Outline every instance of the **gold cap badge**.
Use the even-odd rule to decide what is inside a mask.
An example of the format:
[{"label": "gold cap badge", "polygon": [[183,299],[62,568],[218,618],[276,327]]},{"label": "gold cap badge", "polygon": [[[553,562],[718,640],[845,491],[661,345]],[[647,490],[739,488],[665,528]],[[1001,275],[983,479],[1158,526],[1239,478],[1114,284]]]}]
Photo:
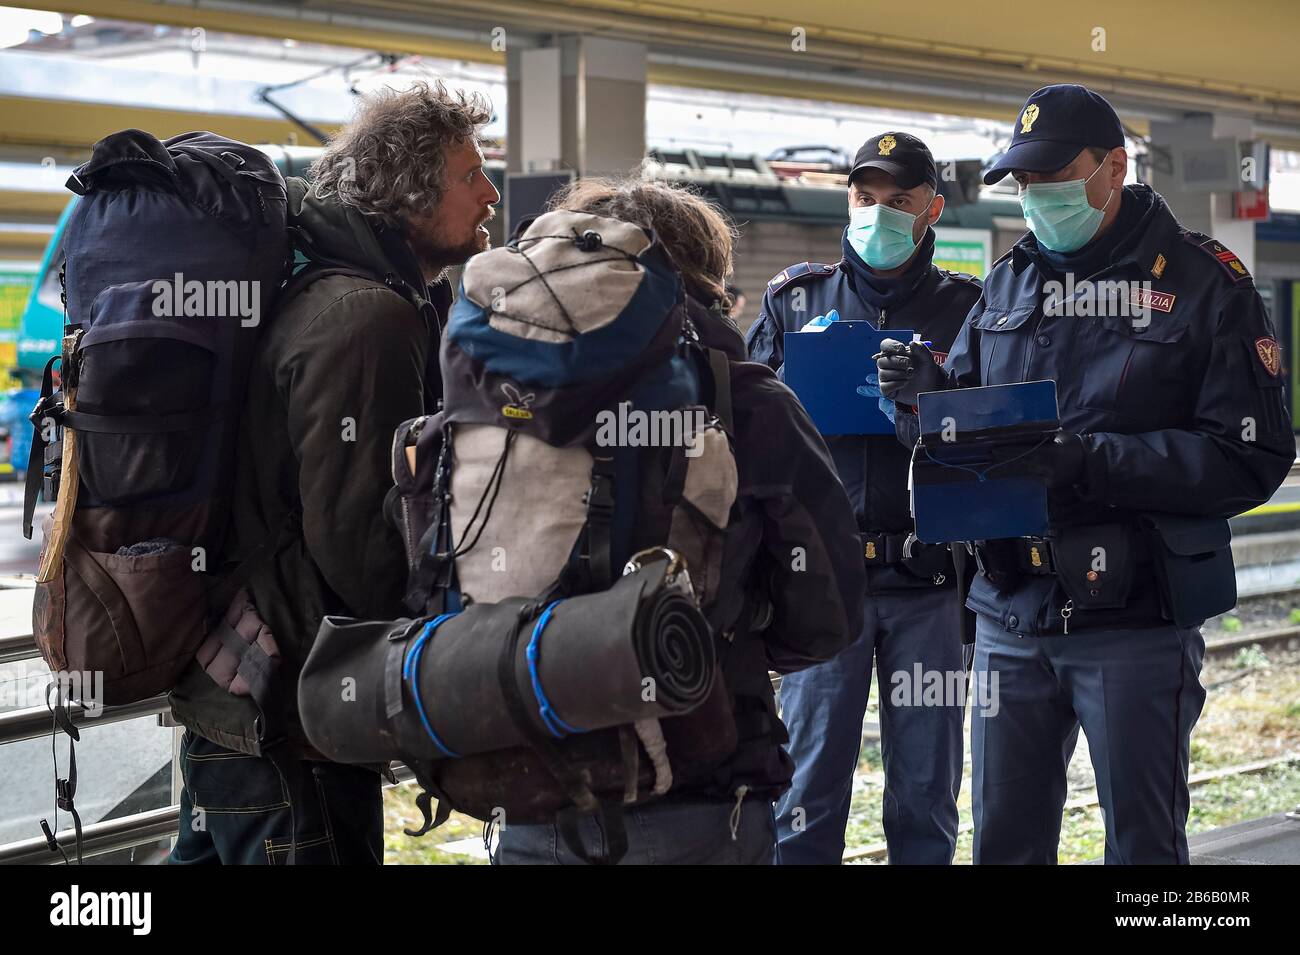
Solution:
[{"label": "gold cap badge", "polygon": [[1030,104],[1025,109],[1021,119],[1022,124],[1021,129],[1022,134],[1031,132],[1033,125],[1040,113],[1040,107],[1036,104]]},{"label": "gold cap badge", "polygon": [[886,135],[880,139],[878,146],[879,148],[879,155],[884,156],[888,156],[892,150],[897,146],[896,138],[891,135]]}]

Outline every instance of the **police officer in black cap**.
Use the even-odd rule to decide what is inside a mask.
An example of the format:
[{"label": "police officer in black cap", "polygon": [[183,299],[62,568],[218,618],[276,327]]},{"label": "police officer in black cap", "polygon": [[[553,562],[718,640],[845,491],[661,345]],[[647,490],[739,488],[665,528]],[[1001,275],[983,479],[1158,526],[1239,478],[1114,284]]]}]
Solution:
[{"label": "police officer in black cap", "polygon": [[[962,673],[962,602],[948,548],[906,545],[911,523],[906,482],[910,454],[890,435],[826,436],[839,475],[854,504],[868,573],[866,624],[859,640],[831,661],[784,678],[780,695],[795,767],[792,788],[778,804],[778,861],[785,863],[840,863],[874,660],[879,664],[882,748],[885,774],[884,823],[891,863],[950,863],[959,829],[956,802],[963,767],[963,698],[916,706],[912,693],[896,694],[898,679],[914,680],[918,668],[929,674]],[[801,263],[787,268],[768,283],[759,315],[747,336],[750,357],[782,372],[785,334],[837,321],[869,321],[881,328],[909,328],[934,345],[933,361],[942,359],[980,293],[977,279],[933,266],[934,226],[943,210],[934,160],[922,141],[901,131],[870,138],[857,153],[848,186],[849,223],[842,238],[843,257],[838,263]],[[863,355],[866,388],[877,388],[869,355]]]},{"label": "police officer in black cap", "polygon": [[[1288,472],[1296,449],[1283,396],[1280,351],[1263,305],[1244,263],[1215,240],[1181,227],[1161,196],[1143,184],[1124,186],[1128,163],[1120,121],[1107,100],[1080,85],[1048,86],[1032,94],[1017,117],[1011,146],[984,176],[987,184],[1013,174],[1030,231],[995,265],[942,370],[919,344],[886,342],[879,363],[882,390],[904,409],[924,391],[1048,379],[1056,381],[1061,431],[1024,458],[1007,460],[1001,473],[1035,475],[1049,487],[1049,538],[978,542],[979,569],[967,605],[978,614],[975,685],[993,688],[996,707],[975,706],[972,719],[974,854],[976,863],[1054,863],[1066,794],[1066,771],[1081,725],[1087,738],[1106,828],[1105,862],[1135,864],[1187,863],[1189,737],[1206,698],[1198,677],[1205,646],[1198,625],[1236,600],[1226,518],[1269,500]],[[915,417],[899,410],[899,437],[915,435]]]}]

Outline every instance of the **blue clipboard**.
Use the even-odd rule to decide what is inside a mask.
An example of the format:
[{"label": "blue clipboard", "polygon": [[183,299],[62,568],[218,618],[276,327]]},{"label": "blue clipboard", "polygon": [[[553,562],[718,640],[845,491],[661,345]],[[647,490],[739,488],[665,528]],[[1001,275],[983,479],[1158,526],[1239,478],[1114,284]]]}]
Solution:
[{"label": "blue clipboard", "polygon": [[876,376],[876,365],[872,356],[879,352],[881,341],[887,337],[910,343],[915,333],[907,329],[878,329],[870,321],[837,321],[817,332],[787,332],[784,337],[785,354],[784,379],[806,409],[820,433],[824,435],[894,434],[894,425],[879,408],[879,389],[866,381],[868,376]]},{"label": "blue clipboard", "polygon": [[[1016,432],[1049,432],[1059,429],[1056,383],[1050,379],[1037,381],[928,392],[918,395],[918,422],[922,441],[936,448],[952,443],[961,443],[985,437],[1003,437]],[[956,441],[944,440],[945,428]]]},{"label": "blue clipboard", "polygon": [[1026,452],[1060,428],[1055,381],[1042,381],[924,393],[917,398],[921,438],[915,452],[912,469],[912,508],[918,540],[928,543],[1045,536],[1049,527],[1047,486],[1039,479],[1022,476],[998,477],[993,449],[998,448],[1005,457],[1023,447]]}]

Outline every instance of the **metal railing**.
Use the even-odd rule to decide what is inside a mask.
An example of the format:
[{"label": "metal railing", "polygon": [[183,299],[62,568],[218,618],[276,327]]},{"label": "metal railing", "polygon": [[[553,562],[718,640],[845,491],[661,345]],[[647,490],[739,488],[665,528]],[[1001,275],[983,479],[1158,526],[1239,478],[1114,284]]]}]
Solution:
[{"label": "metal railing", "polygon": [[[170,805],[108,820],[104,820],[84,826],[82,836],[82,857],[87,858],[146,845],[176,835],[180,821],[180,805]],[[0,846],[0,865],[61,864],[64,860],[63,855],[52,850],[43,835]],[[76,838],[74,829],[62,829],[54,836],[58,844],[70,858],[75,850]],[[389,768],[397,782],[385,782],[385,789],[411,781],[415,777],[410,769],[398,762]]]},{"label": "metal railing", "polygon": [[[179,823],[180,805],[167,806],[83,826],[82,856],[90,857],[146,845],[175,834]],[[94,715],[87,715],[86,708],[76,703],[71,704],[69,715],[76,726],[98,726],[149,716],[160,716],[170,711],[165,696],[157,696],[128,704],[104,707]],[[0,714],[0,745],[49,736],[52,728],[52,714],[46,706],[34,706]],[[43,836],[0,845],[0,865],[61,864],[63,856],[51,850]],[[40,655],[33,634],[0,635],[0,664],[36,658]],[[66,828],[55,835],[56,841],[71,856],[75,846],[75,831]],[[408,768],[399,763],[390,767],[398,786],[415,778]]]},{"label": "metal railing", "polygon": [[[167,712],[169,708],[165,696],[157,696],[132,703],[102,708],[97,715],[87,717],[85,708],[77,703],[69,703],[70,717],[75,725],[99,726]],[[50,732],[53,717],[50,709],[44,706],[35,706],[0,714],[0,745],[47,736]]]},{"label": "metal railing", "polygon": [[[132,848],[161,840],[176,833],[179,819],[179,806],[174,805],[83,826],[82,857],[89,857]],[[56,864],[63,862],[63,856],[51,850],[43,836],[36,837],[0,846],[0,865]],[[75,831],[69,829],[58,832],[56,839],[61,848],[71,857],[75,850]]]},{"label": "metal railing", "polygon": [[33,635],[29,633],[4,636],[0,636],[0,664],[19,661],[32,658],[39,655],[36,646]]}]

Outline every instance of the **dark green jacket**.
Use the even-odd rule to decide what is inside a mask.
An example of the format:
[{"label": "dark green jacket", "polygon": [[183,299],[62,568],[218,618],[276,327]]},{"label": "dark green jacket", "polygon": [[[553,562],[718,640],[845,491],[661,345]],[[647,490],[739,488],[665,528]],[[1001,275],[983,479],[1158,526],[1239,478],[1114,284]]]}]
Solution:
[{"label": "dark green jacket", "polygon": [[392,483],[390,448],[398,424],[431,409],[440,389],[436,372],[437,336],[451,296],[446,282],[427,288],[413,254],[399,234],[331,199],[317,199],[301,179],[289,179],[289,214],[296,247],[316,265],[349,273],[321,276],[295,295],[280,298],[261,337],[240,432],[230,557],[244,560],[266,542],[275,540],[273,556],[259,562],[248,583],[253,600],[281,649],[280,690],[285,718],[260,722],[252,700],[227,694],[194,667],[170,696],[176,719],[216,744],[258,754],[283,735],[288,755],[311,755],[296,714],[297,678],[323,616],[333,614],[375,619],[401,617],[407,570],[401,538],[384,518],[383,500]]}]

